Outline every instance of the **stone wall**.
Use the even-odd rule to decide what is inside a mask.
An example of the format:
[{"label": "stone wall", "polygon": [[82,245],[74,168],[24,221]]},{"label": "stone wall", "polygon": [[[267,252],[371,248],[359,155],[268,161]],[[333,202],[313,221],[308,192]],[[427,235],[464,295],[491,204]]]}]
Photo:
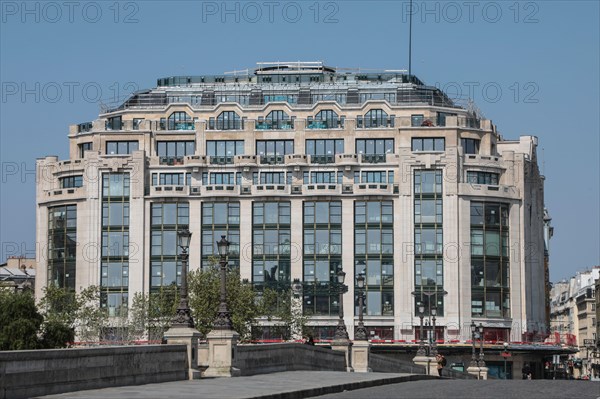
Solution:
[{"label": "stone wall", "polygon": [[320,347],[295,343],[285,343],[281,344],[247,345],[238,345],[236,359],[234,359],[234,367],[239,369],[242,376],[286,371],[307,370],[340,371],[346,371],[345,357],[344,353]]},{"label": "stone wall", "polygon": [[415,364],[411,361],[406,361],[384,355],[371,353],[369,356],[369,366],[373,372],[400,373],[426,374],[426,368]]},{"label": "stone wall", "polygon": [[94,348],[17,351],[8,351],[0,352],[0,399],[13,398],[21,398],[116,386],[134,385],[187,379],[187,360],[186,347],[182,345],[150,345],[145,346],[110,347]]}]

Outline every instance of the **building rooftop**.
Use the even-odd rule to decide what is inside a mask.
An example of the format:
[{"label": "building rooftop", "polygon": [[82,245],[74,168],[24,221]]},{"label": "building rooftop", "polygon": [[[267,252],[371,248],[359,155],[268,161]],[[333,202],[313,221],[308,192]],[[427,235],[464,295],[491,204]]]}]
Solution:
[{"label": "building rooftop", "polygon": [[158,78],[156,88],[138,91],[134,93],[122,103],[105,105],[100,113],[109,113],[132,108],[161,108],[173,103],[186,103],[195,108],[212,107],[220,103],[236,103],[242,106],[261,106],[269,102],[284,102],[296,106],[311,106],[318,101],[334,101],[341,105],[359,105],[371,100],[382,100],[394,105],[425,105],[461,109],[466,108],[456,103],[437,87],[428,86],[414,75],[409,75],[403,70],[371,70],[329,67],[320,62],[258,62],[255,69],[236,70],[217,75],[187,75]]}]

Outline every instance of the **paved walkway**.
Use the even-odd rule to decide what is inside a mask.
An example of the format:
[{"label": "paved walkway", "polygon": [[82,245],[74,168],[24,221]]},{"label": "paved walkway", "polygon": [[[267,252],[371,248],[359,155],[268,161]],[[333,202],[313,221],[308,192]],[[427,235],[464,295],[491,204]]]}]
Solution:
[{"label": "paved walkway", "polygon": [[252,398],[273,399],[297,399],[383,385],[432,378],[424,375],[404,374],[372,373],[355,373],[320,371],[293,371],[245,377],[206,379],[109,388],[91,390],[44,396],[43,399],[58,398],[87,398],[91,399],[120,398],[186,398],[209,399],[248,399]]}]

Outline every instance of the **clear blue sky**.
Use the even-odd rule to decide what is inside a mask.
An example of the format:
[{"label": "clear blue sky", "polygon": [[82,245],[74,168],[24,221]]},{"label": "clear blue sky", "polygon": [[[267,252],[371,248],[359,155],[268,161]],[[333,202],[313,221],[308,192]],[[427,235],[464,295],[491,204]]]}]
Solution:
[{"label": "clear blue sky", "polygon": [[[396,69],[408,68],[408,1],[286,1],[227,2],[227,11],[221,1],[140,1],[26,2],[1,1],[0,58],[2,90],[0,124],[0,151],[2,167],[0,218],[1,262],[9,255],[35,253],[35,159],[49,154],[68,157],[67,125],[97,118],[99,99],[106,103],[131,91],[130,81],[140,88],[154,87],[157,77],[185,74],[208,74],[254,67],[255,61],[323,60],[330,66]],[[541,165],[546,176],[546,203],[552,215],[555,234],[551,246],[551,281],[555,281],[600,263],[599,135],[600,15],[599,1],[472,1],[414,1],[413,72],[428,84],[438,84],[456,95],[459,88],[464,98],[471,93],[482,112],[496,123],[505,139],[527,134],[539,136]]]}]

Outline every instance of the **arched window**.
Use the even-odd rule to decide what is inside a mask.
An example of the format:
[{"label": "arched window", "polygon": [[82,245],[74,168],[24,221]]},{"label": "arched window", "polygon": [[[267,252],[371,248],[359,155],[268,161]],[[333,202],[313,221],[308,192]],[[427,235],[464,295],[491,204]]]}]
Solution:
[{"label": "arched window", "polygon": [[168,130],[194,130],[194,124],[191,117],[185,112],[173,112],[168,118]]},{"label": "arched window", "polygon": [[357,128],[369,128],[390,127],[394,127],[394,115],[389,116],[386,112],[381,109],[373,109],[366,113],[363,122],[363,117],[359,116],[357,118]]},{"label": "arched window", "polygon": [[216,128],[214,125],[214,118],[210,118],[209,123],[209,129],[224,130],[238,130],[243,129],[243,121],[237,113],[233,111],[225,111],[218,115],[216,122]]},{"label": "arched window", "polygon": [[324,129],[339,128],[343,128],[345,118],[342,115],[341,119],[336,112],[332,110],[322,110],[313,118],[309,117],[307,121],[307,129]]},{"label": "arched window", "polygon": [[293,129],[294,125],[294,117],[291,117],[283,111],[279,110],[277,111],[271,111],[265,118],[259,117],[257,123],[256,128],[262,130],[284,130]]}]

